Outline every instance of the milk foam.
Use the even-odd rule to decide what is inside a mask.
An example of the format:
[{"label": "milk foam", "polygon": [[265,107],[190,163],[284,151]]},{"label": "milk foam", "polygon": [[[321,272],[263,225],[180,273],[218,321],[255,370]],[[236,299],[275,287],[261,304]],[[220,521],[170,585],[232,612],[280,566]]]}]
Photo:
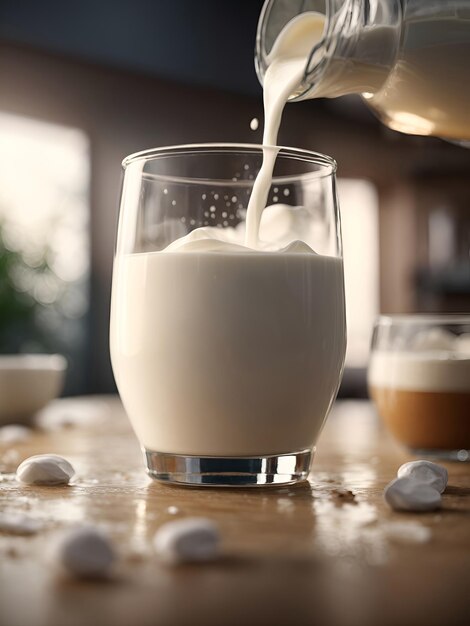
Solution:
[{"label": "milk foam", "polygon": [[376,351],[372,353],[369,367],[368,380],[370,386],[375,387],[414,391],[455,392],[465,392],[470,393],[470,354],[464,354],[453,351],[438,351],[414,352],[386,351]]},{"label": "milk foam", "polygon": [[303,207],[295,207],[279,204],[267,207],[263,211],[257,248],[250,248],[245,245],[245,224],[241,221],[237,226],[224,228],[204,227],[193,230],[187,235],[176,240],[165,248],[165,252],[236,252],[250,253],[263,252],[298,253],[315,253],[304,241],[295,237],[309,237],[310,217]]}]

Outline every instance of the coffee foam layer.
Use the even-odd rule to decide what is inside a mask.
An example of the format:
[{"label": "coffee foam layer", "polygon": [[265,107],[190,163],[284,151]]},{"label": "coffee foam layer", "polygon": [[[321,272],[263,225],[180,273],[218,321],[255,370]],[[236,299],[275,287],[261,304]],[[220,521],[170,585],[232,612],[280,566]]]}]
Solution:
[{"label": "coffee foam layer", "polygon": [[470,354],[464,354],[451,351],[433,351],[423,353],[383,351],[377,351],[372,354],[369,367],[368,380],[370,386],[376,387],[416,391],[441,392],[470,392]]}]

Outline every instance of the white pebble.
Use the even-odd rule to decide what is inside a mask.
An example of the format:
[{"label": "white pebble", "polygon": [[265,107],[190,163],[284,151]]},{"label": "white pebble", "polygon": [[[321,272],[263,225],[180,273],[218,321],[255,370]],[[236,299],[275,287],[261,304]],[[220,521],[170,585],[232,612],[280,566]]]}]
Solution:
[{"label": "white pebble", "polygon": [[36,533],[44,527],[42,522],[21,513],[0,513],[0,532],[11,534],[24,535],[31,535]]},{"label": "white pebble", "polygon": [[448,480],[448,473],[446,468],[435,463],[425,460],[419,460],[406,463],[398,469],[397,475],[400,479],[406,477],[417,482],[431,486],[441,493],[445,490]]},{"label": "white pebble", "polygon": [[70,480],[74,475],[75,471],[71,464],[65,458],[52,454],[44,454],[42,455],[36,455],[28,458],[21,463],[17,469],[16,474],[17,480],[25,484],[34,485],[57,485],[68,484]]},{"label": "white pebble", "polygon": [[31,435],[31,429],[25,426],[16,424],[10,424],[0,428],[0,444],[9,444],[21,442],[27,440]]},{"label": "white pebble", "polygon": [[164,562],[173,564],[195,562],[203,562],[217,559],[219,548],[219,534],[217,526],[211,520],[204,518],[187,518],[163,524],[156,533],[153,541],[156,552]]},{"label": "white pebble", "polygon": [[115,550],[111,541],[105,533],[99,529],[92,526],[84,526],[67,530],[57,534],[51,541],[48,547],[48,556],[52,565],[61,572],[76,578],[102,578],[107,576],[116,558]]},{"label": "white pebble", "polygon": [[259,125],[259,121],[255,116],[250,122],[250,126],[251,130],[255,131],[258,129]]},{"label": "white pebble", "polygon": [[441,507],[441,495],[436,489],[426,484],[417,482],[407,477],[403,478],[397,478],[387,485],[384,491],[384,498],[387,504],[395,510],[402,511],[409,511],[422,512],[435,510]]}]

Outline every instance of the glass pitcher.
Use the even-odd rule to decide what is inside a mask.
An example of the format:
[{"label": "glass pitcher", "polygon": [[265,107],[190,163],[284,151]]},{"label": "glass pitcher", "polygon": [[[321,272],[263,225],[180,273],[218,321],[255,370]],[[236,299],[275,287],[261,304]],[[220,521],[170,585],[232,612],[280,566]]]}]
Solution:
[{"label": "glass pitcher", "polygon": [[266,0],[259,19],[256,46],[256,68],[261,84],[270,61],[269,55],[278,34],[291,19],[304,12],[314,11],[326,16],[322,40],[312,43],[312,49],[306,64],[303,82],[290,100],[299,100],[318,97],[334,97],[354,93],[360,94],[381,120],[392,129],[411,134],[434,135],[455,141],[470,140],[470,0]]}]

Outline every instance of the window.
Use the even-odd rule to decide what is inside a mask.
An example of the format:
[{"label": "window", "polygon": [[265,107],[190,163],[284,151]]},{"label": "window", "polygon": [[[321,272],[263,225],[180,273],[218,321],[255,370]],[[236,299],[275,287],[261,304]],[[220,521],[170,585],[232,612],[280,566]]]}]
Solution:
[{"label": "window", "polygon": [[371,334],[374,320],[379,311],[379,250],[378,227],[378,198],[375,186],[366,180],[340,179],[338,183],[342,222],[342,229],[344,253],[346,306],[348,338],[346,365],[352,367],[365,367],[367,363]]},{"label": "window", "polygon": [[79,130],[7,113],[0,112],[0,257],[9,261],[2,264],[4,275],[0,280],[11,289],[0,292],[0,302],[3,311],[12,310],[10,318],[4,315],[0,320],[0,352],[60,351],[69,357],[70,373],[68,391],[76,391],[70,381],[80,387],[80,368],[83,376],[85,318],[88,306],[89,240],[89,144],[87,136]]}]

